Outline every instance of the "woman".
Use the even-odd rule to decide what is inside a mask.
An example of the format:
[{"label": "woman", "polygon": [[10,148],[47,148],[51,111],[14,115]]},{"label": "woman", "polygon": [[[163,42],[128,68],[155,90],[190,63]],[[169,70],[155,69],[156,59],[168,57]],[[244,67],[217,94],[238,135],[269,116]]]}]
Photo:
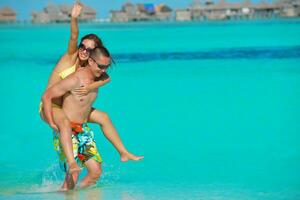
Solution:
[{"label": "woman", "polygon": [[[87,35],[82,38],[79,46],[77,48],[78,32],[79,32],[78,27],[77,18],[80,14],[82,8],[82,4],[76,3],[72,9],[71,18],[71,35],[68,46],[68,50],[61,58],[55,67],[50,76],[47,87],[48,88],[66,77],[81,67],[85,66],[91,50],[98,46],[102,46],[103,45],[100,39],[94,34]],[[68,163],[70,173],[78,172],[80,169],[75,160],[73,155],[73,151],[71,137],[72,132],[69,121],[61,108],[62,103],[62,99],[56,99],[53,102],[53,116],[55,124],[49,124],[54,130],[63,133],[68,133],[60,135],[60,141]],[[144,157],[134,155],[127,151],[107,114],[98,110],[94,109],[90,112],[89,122],[96,123],[100,125],[104,134],[107,138],[115,147],[119,153],[122,161],[124,162],[130,160],[139,160]],[[89,86],[76,89],[73,91],[80,95],[84,95],[90,91],[103,85],[109,82],[110,77],[106,74],[97,81]],[[44,117],[42,106],[40,112],[42,118],[46,121]]]}]

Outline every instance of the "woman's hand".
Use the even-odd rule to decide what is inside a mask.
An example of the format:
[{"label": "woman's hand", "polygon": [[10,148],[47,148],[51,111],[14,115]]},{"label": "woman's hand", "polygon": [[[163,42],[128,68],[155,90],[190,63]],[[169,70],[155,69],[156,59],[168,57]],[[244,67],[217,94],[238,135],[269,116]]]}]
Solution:
[{"label": "woman's hand", "polygon": [[76,3],[75,3],[72,9],[72,10],[71,14],[72,18],[76,18],[80,15],[82,8],[82,4],[78,2]]},{"label": "woman's hand", "polygon": [[72,91],[74,94],[81,97],[82,96],[86,96],[90,91],[89,87],[87,86],[82,86],[78,88],[76,88],[73,90]]},{"label": "woman's hand", "polygon": [[55,126],[57,125],[53,123],[49,123],[49,125],[57,134],[59,131],[59,130],[57,126]]}]

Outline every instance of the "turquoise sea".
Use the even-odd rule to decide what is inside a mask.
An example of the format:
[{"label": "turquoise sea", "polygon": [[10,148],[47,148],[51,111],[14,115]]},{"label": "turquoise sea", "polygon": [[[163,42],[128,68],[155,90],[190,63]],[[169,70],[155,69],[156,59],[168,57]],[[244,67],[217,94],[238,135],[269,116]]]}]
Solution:
[{"label": "turquoise sea", "polygon": [[144,155],[145,159],[140,162],[120,163],[118,154],[104,136],[98,126],[92,125],[103,160],[103,174],[99,183],[91,188],[63,193],[57,192],[63,179],[52,144],[52,131],[38,116],[38,107],[40,98],[45,88],[49,74],[60,57],[66,51],[69,34],[69,24],[38,25],[22,24],[0,26],[0,68],[1,114],[0,199],[95,199],[146,200],[150,199],[241,200],[300,200],[300,22],[300,18],[288,20],[188,23],[91,24],[80,24],[80,36],[90,33],[96,33],[101,37],[114,56],[116,63],[110,71],[111,82],[100,90],[95,106],[109,114],[128,149],[134,153]]}]

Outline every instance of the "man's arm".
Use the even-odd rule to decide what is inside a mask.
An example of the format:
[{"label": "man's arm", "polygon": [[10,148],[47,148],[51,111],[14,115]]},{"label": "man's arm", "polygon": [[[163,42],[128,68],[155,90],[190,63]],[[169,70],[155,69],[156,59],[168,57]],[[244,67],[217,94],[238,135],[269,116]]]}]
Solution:
[{"label": "man's arm", "polygon": [[54,122],[52,114],[52,99],[57,98],[62,96],[69,91],[79,86],[79,78],[73,74],[71,75],[65,79],[57,83],[51,87],[47,89],[42,97],[43,106],[44,110],[45,117],[51,127],[56,130],[57,128]]},{"label": "man's arm", "polygon": [[72,9],[71,18],[71,34],[68,46],[68,55],[73,55],[77,50],[77,43],[79,31],[78,26],[78,21],[77,19],[81,12],[82,8],[82,4],[78,3],[75,3]]}]

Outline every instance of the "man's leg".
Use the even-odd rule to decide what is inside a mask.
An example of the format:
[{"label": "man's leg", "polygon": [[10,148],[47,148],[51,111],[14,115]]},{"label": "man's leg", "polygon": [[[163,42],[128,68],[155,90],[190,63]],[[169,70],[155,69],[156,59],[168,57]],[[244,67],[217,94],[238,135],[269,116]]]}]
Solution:
[{"label": "man's leg", "polygon": [[68,172],[66,172],[65,178],[63,183],[62,187],[61,187],[63,191],[70,190],[74,189],[76,184],[78,180],[79,173],[75,173],[71,174]]},{"label": "man's leg", "polygon": [[88,171],[87,175],[81,180],[80,185],[81,188],[88,187],[88,186],[96,184],[97,181],[100,177],[102,173],[102,168],[100,163],[92,159],[90,159],[84,163]]},{"label": "man's leg", "polygon": [[126,162],[124,161],[133,160],[137,161],[143,158],[143,156],[136,156],[127,151],[120,138],[107,113],[99,111],[100,110],[93,109],[90,114],[89,117],[89,122],[99,124],[106,138],[112,143],[119,153],[121,157],[121,161]]},{"label": "man's leg", "polygon": [[77,173],[80,171],[80,167],[77,164],[74,158],[73,150],[72,137],[72,131],[70,122],[67,118],[63,110],[59,108],[53,108],[53,115],[54,121],[58,128],[60,132],[60,142],[67,160],[67,161],[69,168],[69,173]]}]

